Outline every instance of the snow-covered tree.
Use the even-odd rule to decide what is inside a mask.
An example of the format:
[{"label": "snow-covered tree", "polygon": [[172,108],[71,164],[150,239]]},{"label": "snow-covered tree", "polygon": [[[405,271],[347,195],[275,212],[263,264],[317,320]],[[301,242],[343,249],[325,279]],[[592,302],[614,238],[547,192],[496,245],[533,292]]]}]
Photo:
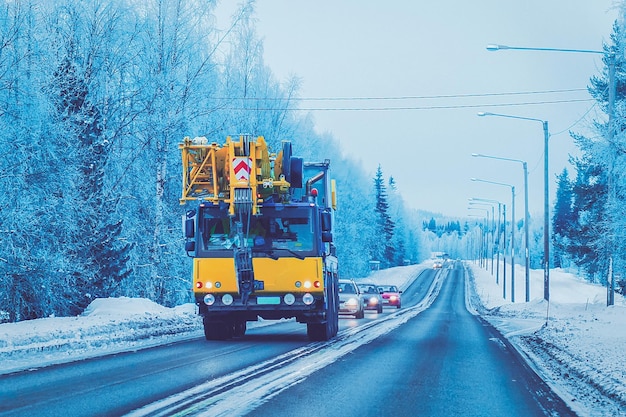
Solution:
[{"label": "snow-covered tree", "polygon": [[396,250],[393,245],[393,240],[395,224],[390,215],[388,199],[386,187],[381,166],[379,164],[374,179],[375,206],[374,211],[376,214],[376,224],[378,232],[378,237],[372,241],[372,259],[380,260],[382,267],[394,266],[395,254]]},{"label": "snow-covered tree", "polygon": [[[604,46],[606,52],[603,59],[605,65],[601,75],[592,77],[589,92],[596,100],[599,106],[607,115],[606,120],[596,120],[594,127],[597,135],[590,137],[578,134],[572,134],[583,155],[575,161],[577,173],[573,188],[574,200],[572,209],[576,222],[569,240],[569,251],[575,263],[583,268],[589,276],[605,281],[609,258],[613,258],[614,268],[626,267],[626,248],[623,243],[626,237],[623,232],[626,226],[626,168],[626,136],[626,104],[626,64],[623,52],[626,45],[625,34],[621,23],[615,22],[611,36],[611,43]],[[614,70],[615,105],[609,110],[610,70],[612,66]],[[613,122],[611,130],[607,122],[610,118]]]},{"label": "snow-covered tree", "polygon": [[572,210],[573,196],[572,187],[566,167],[557,178],[556,200],[553,213],[552,224],[552,237],[554,249],[553,254],[554,263],[553,266],[559,268],[567,265],[566,253],[569,245],[569,237],[573,232],[575,219]]}]

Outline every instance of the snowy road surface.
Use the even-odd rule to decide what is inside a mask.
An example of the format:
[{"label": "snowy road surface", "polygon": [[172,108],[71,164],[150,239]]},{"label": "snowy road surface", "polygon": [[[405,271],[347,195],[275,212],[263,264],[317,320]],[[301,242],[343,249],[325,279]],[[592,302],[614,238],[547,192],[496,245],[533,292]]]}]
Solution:
[{"label": "snowy road surface", "polygon": [[252,412],[251,416],[306,416],[321,415],[333,417],[356,416],[428,416],[432,417],[465,416],[570,416],[574,414],[526,364],[516,351],[487,323],[467,311],[465,303],[464,269],[458,262],[454,268],[445,268],[440,272],[443,280],[439,295],[430,307],[398,329],[381,337],[312,375],[301,383],[288,389]]},{"label": "snowy road surface", "polygon": [[[271,378],[255,367],[276,367],[276,363],[283,364],[298,362],[298,369],[322,362],[310,358],[315,354],[334,360],[400,325],[403,321],[402,317],[384,323],[378,319],[410,311],[390,309],[381,315],[368,312],[363,320],[348,319],[340,321],[341,337],[327,345],[323,343],[310,343],[306,335],[306,326],[290,321],[279,325],[251,328],[243,339],[208,342],[202,338],[131,352],[46,367],[39,369],[0,376],[0,415],[5,416],[64,416],[122,415],[162,399],[198,386],[204,388],[218,381],[231,381],[227,383],[219,383],[218,390],[232,390],[247,380],[254,380],[267,387]],[[425,296],[430,287],[430,274],[426,275],[414,283],[418,290],[412,303],[415,304]],[[152,409],[139,412],[135,415],[156,415]],[[191,398],[191,403],[196,403],[201,393]],[[223,415],[237,415],[241,410],[236,410]],[[231,402],[237,404],[237,396],[233,395]]]},{"label": "snowy road surface", "polygon": [[[130,353],[45,368],[41,370],[5,376],[0,379],[0,410],[7,415],[57,415],[61,409],[64,416],[98,415],[121,415],[135,410],[134,415],[243,415],[315,415],[320,409],[327,416],[366,415],[435,415],[469,414],[474,415],[545,415],[544,409],[562,417],[570,413],[564,405],[487,323],[470,314],[465,307],[464,269],[458,263],[455,269],[425,270],[404,294],[404,309],[397,311],[391,309],[382,315],[368,314],[366,320],[345,319],[341,321],[342,327],[339,337],[330,343],[308,343],[301,325],[292,322],[253,330],[242,340],[208,343],[201,339]],[[388,407],[389,398],[394,398],[395,408]]]}]

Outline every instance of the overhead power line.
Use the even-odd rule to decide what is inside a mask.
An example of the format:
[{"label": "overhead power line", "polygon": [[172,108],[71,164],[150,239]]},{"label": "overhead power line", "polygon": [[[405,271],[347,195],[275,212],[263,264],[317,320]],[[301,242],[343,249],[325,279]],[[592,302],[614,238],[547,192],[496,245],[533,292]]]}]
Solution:
[{"label": "overhead power line", "polygon": [[591,98],[577,99],[557,100],[526,102],[510,103],[470,104],[448,105],[412,106],[397,106],[375,107],[328,107],[290,108],[274,107],[276,108],[265,107],[223,107],[228,110],[251,111],[392,111],[415,110],[440,110],[451,109],[474,108],[512,107],[517,106],[540,105],[585,102],[590,102],[595,100]]},{"label": "overhead power line", "polygon": [[[524,95],[557,94],[587,91],[587,88],[575,88],[573,89],[543,90],[535,91],[508,92],[490,93],[445,94],[437,95],[409,96],[386,96],[370,97],[366,96],[360,97],[310,97],[298,98],[292,99],[299,102],[306,101],[367,101],[390,100],[413,100],[436,99],[448,99],[465,98],[488,97],[509,96]],[[257,97],[218,97],[214,100],[234,100],[257,101],[287,101],[291,99],[287,98]]]}]

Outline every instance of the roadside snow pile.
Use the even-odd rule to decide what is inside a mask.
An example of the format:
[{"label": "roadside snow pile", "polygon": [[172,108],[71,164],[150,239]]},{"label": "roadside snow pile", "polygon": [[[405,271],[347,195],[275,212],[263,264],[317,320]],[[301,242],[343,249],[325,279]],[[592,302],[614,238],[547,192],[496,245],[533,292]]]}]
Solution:
[{"label": "roadside snow pile", "polygon": [[[525,303],[525,270],[520,267],[516,268],[515,303],[510,303],[510,278],[507,282],[507,301],[503,297],[502,285],[496,285],[494,275],[471,263],[476,292],[484,307],[478,308],[482,316],[495,326],[530,359],[537,371],[568,404],[578,414],[588,416],[626,416],[626,309],[626,303],[622,295],[616,294],[614,306],[606,307],[607,290],[603,286],[591,284],[571,274],[558,270],[550,270],[550,304],[543,300],[543,270],[532,270],[530,274],[530,302]],[[500,282],[504,273],[500,271]]]},{"label": "roadside snow pile", "polygon": [[426,266],[426,262],[421,264],[406,266],[395,267],[372,272],[368,277],[362,278],[355,278],[355,281],[365,280],[374,282],[379,285],[394,285],[398,287],[402,290],[406,289]]},{"label": "roadside snow pile", "polygon": [[[121,297],[117,298],[95,299],[79,317],[53,317],[20,322],[0,324],[0,374],[31,368],[38,367],[138,349],[184,340],[204,337],[201,319],[196,313],[196,305],[187,304],[173,308],[166,308],[146,299]],[[422,267],[414,266],[393,268],[375,272],[369,277],[377,282],[406,288],[410,280],[416,276]],[[248,328],[276,323],[276,321],[248,323]]]},{"label": "roadside snow pile", "polygon": [[119,298],[102,298],[94,300],[84,311],[82,316],[112,316],[116,315],[121,316],[149,314],[148,315],[154,314],[154,315],[166,313],[170,310],[148,299],[142,298],[135,298],[121,297]]},{"label": "roadside snow pile", "polygon": [[176,341],[202,336],[202,324],[195,312],[195,305],[188,304],[172,308],[166,308],[146,299],[121,298],[96,299],[87,307],[83,315],[76,317],[53,317],[13,323],[0,324],[0,374],[6,373],[30,367],[39,367],[52,364],[153,346]]}]

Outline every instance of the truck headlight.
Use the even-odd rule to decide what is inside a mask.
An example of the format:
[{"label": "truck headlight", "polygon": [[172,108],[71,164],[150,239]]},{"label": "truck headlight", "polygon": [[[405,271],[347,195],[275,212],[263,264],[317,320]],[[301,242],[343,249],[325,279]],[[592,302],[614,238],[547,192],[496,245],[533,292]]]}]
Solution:
[{"label": "truck headlight", "polygon": [[214,295],[210,294],[206,294],[204,297],[204,303],[208,306],[210,306],[214,304],[215,303],[215,299]]},{"label": "truck headlight", "polygon": [[284,296],[284,300],[285,304],[289,305],[293,305],[295,302],[295,298],[294,294],[290,293],[289,293]]},{"label": "truck headlight", "polygon": [[306,295],[305,293],[302,300],[305,305],[310,305],[314,302],[314,298],[310,293],[306,293]]},{"label": "truck headlight", "polygon": [[224,294],[222,298],[222,303],[225,305],[230,305],[232,304],[234,300],[232,295],[230,294]]}]

